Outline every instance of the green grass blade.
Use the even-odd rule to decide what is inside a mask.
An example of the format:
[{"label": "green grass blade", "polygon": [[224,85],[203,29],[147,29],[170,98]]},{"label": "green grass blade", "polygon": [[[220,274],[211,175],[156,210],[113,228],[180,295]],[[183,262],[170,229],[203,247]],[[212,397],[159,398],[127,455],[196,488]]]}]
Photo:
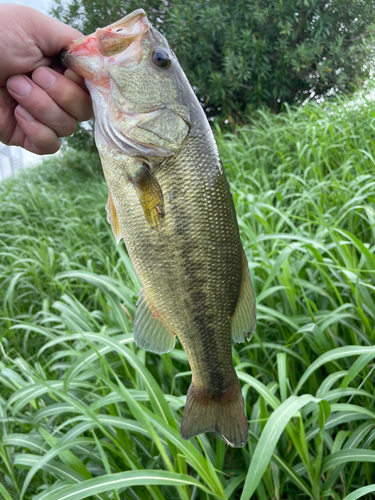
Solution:
[{"label": "green grass blade", "polygon": [[357,500],[357,499],[369,494],[375,492],[375,484],[374,484],[360,488],[355,491],[344,497],[345,499],[346,500]]},{"label": "green grass blade", "polygon": [[363,449],[346,449],[331,454],[327,456],[323,459],[322,466],[322,473],[323,473],[330,469],[339,465],[344,464],[348,462],[375,462],[375,451],[371,450]]},{"label": "green grass blade", "polygon": [[37,472],[40,469],[51,460],[51,459],[67,450],[69,450],[74,447],[79,446],[92,445],[94,439],[90,438],[82,437],[66,442],[62,442],[58,443],[54,446],[41,457],[39,459],[35,464],[33,464],[26,477],[24,481],[20,496],[20,500],[23,498],[26,492],[27,488],[31,481],[33,477]]},{"label": "green grass blade", "polygon": [[1,483],[0,486],[0,493],[2,496],[4,500],[13,500],[12,498],[6,490],[4,486]]},{"label": "green grass blade", "polygon": [[[93,495],[114,490],[122,489],[138,485],[149,485],[180,486],[187,485],[196,487],[208,494],[215,496],[213,492],[208,489],[197,480],[185,474],[179,474],[163,471],[142,470],[144,471],[129,471],[98,477],[84,481],[78,485],[74,485],[63,488],[55,493],[51,492],[47,495],[43,496],[43,500],[79,500],[87,498]],[[34,500],[38,500],[37,496]]]},{"label": "green grass blade", "polygon": [[265,471],[268,466],[277,443],[281,435],[289,421],[303,406],[312,401],[319,402],[320,400],[309,395],[304,395],[299,397],[291,396],[274,411],[271,415],[260,437],[254,452],[247,475],[241,496],[241,500],[249,500],[255,491]]},{"label": "green grass blade", "polygon": [[345,346],[330,351],[323,354],[310,365],[304,373],[300,379],[298,383],[294,392],[297,394],[305,382],[311,375],[314,371],[324,364],[342,358],[349,356],[356,356],[365,354],[368,355],[373,354],[375,358],[375,347],[349,346]]}]

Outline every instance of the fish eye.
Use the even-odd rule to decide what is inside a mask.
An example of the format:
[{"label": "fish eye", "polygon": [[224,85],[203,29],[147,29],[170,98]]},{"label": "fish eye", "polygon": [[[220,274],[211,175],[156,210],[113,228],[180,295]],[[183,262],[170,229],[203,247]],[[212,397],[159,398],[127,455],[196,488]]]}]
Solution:
[{"label": "fish eye", "polygon": [[152,59],[155,64],[160,67],[167,69],[170,67],[171,63],[168,53],[165,49],[159,47],[155,49],[152,55]]}]

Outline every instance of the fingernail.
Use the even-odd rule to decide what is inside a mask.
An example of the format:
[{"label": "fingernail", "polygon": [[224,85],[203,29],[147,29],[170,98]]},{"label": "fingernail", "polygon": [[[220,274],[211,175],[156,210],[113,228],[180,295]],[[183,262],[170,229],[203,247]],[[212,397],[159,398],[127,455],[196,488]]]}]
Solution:
[{"label": "fingernail", "polygon": [[36,71],[35,71],[32,77],[33,81],[40,87],[44,90],[48,90],[56,80],[56,76],[50,71],[46,69],[42,68]]},{"label": "fingernail", "polygon": [[31,85],[30,84],[25,77],[17,76],[16,77],[10,78],[8,81],[7,86],[8,90],[10,90],[15,94],[21,97],[25,96],[29,93],[31,89]]},{"label": "fingernail", "polygon": [[15,109],[17,109],[17,114],[22,118],[28,122],[31,122],[35,120],[34,117],[23,108],[20,106],[19,106]]}]

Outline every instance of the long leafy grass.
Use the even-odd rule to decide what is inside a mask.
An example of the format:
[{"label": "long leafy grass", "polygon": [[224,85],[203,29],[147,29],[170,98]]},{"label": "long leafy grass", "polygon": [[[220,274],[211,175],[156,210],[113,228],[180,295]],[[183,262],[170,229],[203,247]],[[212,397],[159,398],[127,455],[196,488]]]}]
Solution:
[{"label": "long leafy grass", "polygon": [[375,422],[374,392],[375,284],[375,114],[368,102],[354,104],[342,101],[321,107],[312,104],[277,116],[260,113],[250,125],[230,134],[216,133],[236,205],[243,243],[249,260],[258,302],[258,328],[250,344],[235,346],[234,361],[242,385],[249,425],[249,442],[245,448],[234,450],[209,434],[184,442],[178,431],[191,374],[186,356],[178,345],[170,354],[158,356],[137,349],[132,340],[132,321],[139,284],[122,242],[117,248],[105,218],[106,186],[97,171],[97,158],[72,152],[0,185],[0,298],[1,302],[0,385],[0,498],[51,500],[90,498],[105,499],[267,499],[374,498]]}]

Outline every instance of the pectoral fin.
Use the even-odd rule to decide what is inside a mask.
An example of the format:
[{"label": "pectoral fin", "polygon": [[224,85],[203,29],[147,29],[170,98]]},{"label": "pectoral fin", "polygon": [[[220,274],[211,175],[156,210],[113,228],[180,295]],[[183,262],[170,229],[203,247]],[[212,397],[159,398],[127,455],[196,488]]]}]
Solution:
[{"label": "pectoral fin", "polygon": [[108,195],[108,199],[106,207],[107,215],[107,220],[111,225],[112,231],[115,237],[117,245],[122,237],[115,207],[110,192]]},{"label": "pectoral fin", "polygon": [[134,321],[133,333],[135,342],[137,346],[148,351],[156,353],[165,353],[173,350],[175,343],[175,335],[166,327],[160,314],[150,302],[147,298],[143,290],[142,289],[137,304],[137,309]]},{"label": "pectoral fin", "polygon": [[160,225],[164,215],[164,203],[162,190],[157,180],[151,173],[147,164],[142,162],[136,175],[129,175],[129,179],[133,184],[147,220],[152,228],[156,228]]},{"label": "pectoral fin", "polygon": [[240,343],[244,342],[246,336],[249,341],[256,327],[256,305],[246,256],[242,249],[242,279],[239,297],[237,303],[235,311],[232,317],[231,324],[233,342]]}]

